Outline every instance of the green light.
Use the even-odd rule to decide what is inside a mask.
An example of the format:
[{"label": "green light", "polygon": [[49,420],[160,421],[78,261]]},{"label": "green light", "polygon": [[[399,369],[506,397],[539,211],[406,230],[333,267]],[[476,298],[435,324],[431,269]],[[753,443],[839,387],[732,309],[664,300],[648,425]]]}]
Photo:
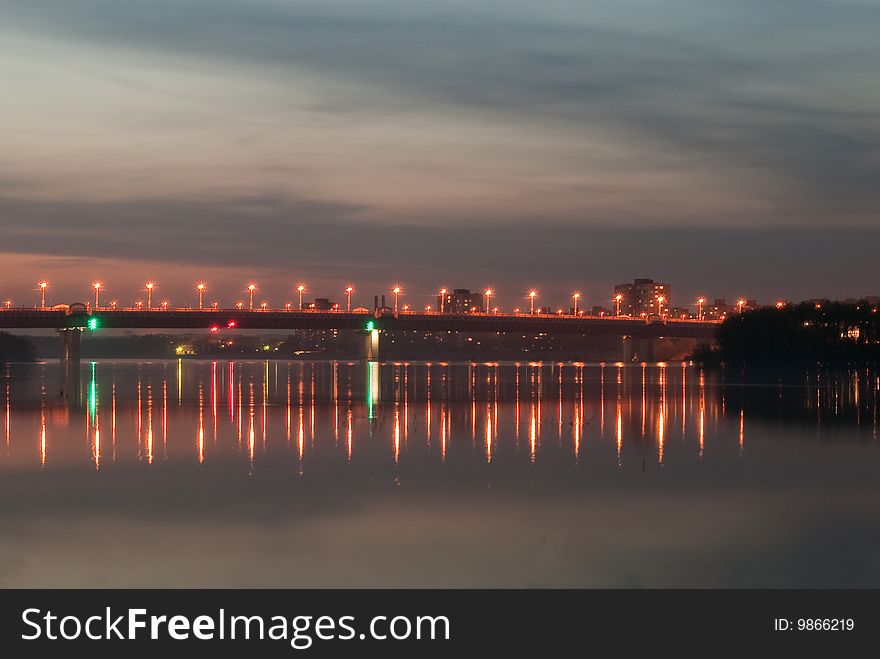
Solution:
[{"label": "green light", "polygon": [[93,424],[95,422],[97,411],[97,396],[96,373],[96,362],[90,362],[91,370],[91,374],[88,397],[88,404],[90,416]]},{"label": "green light", "polygon": [[372,332],[374,329],[374,322],[372,321],[368,321],[366,325],[366,330],[370,332]]},{"label": "green light", "polygon": [[92,331],[96,330],[100,327],[99,319],[95,317],[90,317],[87,323],[88,330]]}]

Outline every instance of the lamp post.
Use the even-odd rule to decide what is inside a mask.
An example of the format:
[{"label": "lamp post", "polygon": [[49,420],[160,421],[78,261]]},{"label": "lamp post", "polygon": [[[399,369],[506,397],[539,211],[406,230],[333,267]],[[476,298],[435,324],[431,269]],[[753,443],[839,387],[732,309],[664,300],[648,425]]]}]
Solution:
[{"label": "lamp post", "polygon": [[703,320],[703,305],[705,304],[706,300],[704,297],[700,297],[697,301],[698,309],[698,320]]},{"label": "lamp post", "polygon": [[493,294],[493,290],[491,288],[487,288],[484,292],[485,305],[485,309],[487,316],[490,311],[490,299]]},{"label": "lamp post", "polygon": [[247,288],[249,295],[249,310],[253,311],[253,298],[256,287],[254,283],[250,283]]},{"label": "lamp post", "polygon": [[739,299],[737,303],[737,305],[740,315],[742,315],[744,306],[745,306],[746,302],[747,301],[743,299]]},{"label": "lamp post", "polygon": [[165,300],[161,302],[161,309],[166,312],[169,306],[169,302],[166,300]]},{"label": "lamp post", "polygon": [[439,308],[441,315],[445,310],[445,299],[449,291],[445,288],[441,288],[439,292],[440,299],[440,303]]},{"label": "lamp post", "polygon": [[303,284],[299,284],[296,289],[298,293],[298,301],[298,307],[301,312],[303,309],[303,292],[305,291],[305,287]]},{"label": "lamp post", "polygon": [[99,294],[102,287],[102,282],[94,282],[93,286],[95,290],[95,310],[99,309]]},{"label": "lamp post", "polygon": [[203,293],[206,287],[205,283],[199,282],[196,287],[198,292],[198,309],[202,311],[203,305]]},{"label": "lamp post", "polygon": [[147,309],[151,311],[152,305],[152,292],[155,285],[153,282],[148,282],[145,286],[148,295],[147,304]]},{"label": "lamp post", "polygon": [[577,316],[578,314],[578,303],[581,296],[582,295],[578,292],[574,292],[572,296],[573,300],[573,305],[574,315]]},{"label": "lamp post", "polygon": [[533,314],[535,313],[535,299],[537,296],[537,291],[533,290],[529,292],[528,296],[530,300],[530,313]]},{"label": "lamp post", "polygon": [[351,313],[351,297],[353,290],[353,286],[349,285],[345,290],[347,298],[347,311]]},{"label": "lamp post", "polygon": [[40,308],[43,309],[45,308],[45,292],[49,282],[44,281],[40,281],[39,286],[41,297]]},{"label": "lamp post", "polygon": [[663,313],[663,304],[666,300],[665,296],[660,295],[658,297],[657,295],[658,311],[658,315],[662,318],[664,314]]},{"label": "lamp post", "polygon": [[621,308],[621,304],[623,297],[623,295],[618,293],[617,295],[616,293],[614,300],[616,304],[616,313],[615,315],[619,317],[621,314],[620,312]]},{"label": "lamp post", "polygon": [[391,293],[392,292],[394,296],[394,313],[397,314],[398,310],[399,296],[401,292],[401,289],[399,285],[395,285],[392,289]]}]

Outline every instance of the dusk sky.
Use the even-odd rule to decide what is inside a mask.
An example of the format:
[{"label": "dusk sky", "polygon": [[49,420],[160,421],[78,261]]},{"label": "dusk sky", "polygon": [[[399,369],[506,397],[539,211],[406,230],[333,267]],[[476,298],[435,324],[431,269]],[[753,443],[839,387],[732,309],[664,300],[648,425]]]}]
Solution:
[{"label": "dusk sky", "polygon": [[86,299],[95,278],[106,283],[108,297],[129,305],[148,278],[175,304],[193,303],[197,279],[208,281],[210,298],[232,303],[251,279],[260,285],[259,297],[277,306],[293,298],[292,285],[305,280],[311,293],[341,299],[344,284],[354,282],[362,304],[400,280],[412,305],[425,305],[436,287],[495,287],[499,303],[511,309],[533,285],[548,304],[562,303],[576,288],[590,304],[610,304],[611,285],[644,275],[671,283],[676,306],[698,296],[762,299],[880,295],[880,4],[875,0],[555,0],[538,3],[494,0],[0,0],[0,122],[0,295],[22,304],[36,301],[35,282],[47,278],[52,303]]}]

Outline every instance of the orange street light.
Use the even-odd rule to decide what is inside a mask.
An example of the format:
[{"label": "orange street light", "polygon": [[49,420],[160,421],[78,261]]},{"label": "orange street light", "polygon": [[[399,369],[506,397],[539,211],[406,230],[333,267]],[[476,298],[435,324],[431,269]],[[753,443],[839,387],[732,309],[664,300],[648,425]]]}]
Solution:
[{"label": "orange street light", "polygon": [[620,316],[621,303],[624,297],[622,294],[619,293],[615,295],[614,300],[616,304],[616,316]]},{"label": "orange street light", "polygon": [[305,286],[303,284],[299,284],[296,289],[298,293],[298,298],[299,302],[298,304],[300,312],[303,310],[303,294],[305,290]]},{"label": "orange street light", "polygon": [[349,284],[345,290],[347,297],[347,311],[351,313],[351,297],[353,290],[353,286],[350,285]]},{"label": "orange street light", "polygon": [[529,292],[528,296],[530,299],[530,313],[533,314],[535,313],[535,298],[538,296],[537,291],[533,290]]},{"label": "orange street light", "polygon": [[203,293],[206,288],[206,286],[203,282],[199,282],[196,287],[198,292],[198,308],[200,311],[203,307]]},{"label": "orange street light", "polygon": [[493,290],[491,288],[487,288],[484,292],[485,306],[486,313],[488,314],[490,309],[490,299],[493,294]]},{"label": "orange street light", "polygon": [[152,292],[155,285],[153,282],[147,282],[145,286],[148,295],[147,304],[147,309],[150,310],[152,305]]},{"label": "orange street light", "polygon": [[706,302],[706,300],[703,296],[697,299],[698,313],[698,320],[703,320],[703,306]]},{"label": "orange street light", "polygon": [[580,292],[576,292],[572,294],[573,301],[574,315],[577,316],[578,314],[578,303],[581,296]]},{"label": "orange street light", "polygon": [[397,314],[398,312],[398,307],[399,297],[402,291],[401,287],[399,285],[395,285],[392,289],[391,293],[392,292],[394,296],[394,313]]},{"label": "orange street light", "polygon": [[97,310],[99,307],[99,293],[102,287],[102,282],[94,282],[93,286],[95,290],[95,309]]},{"label": "orange street light", "polygon": [[746,304],[746,300],[742,299],[741,299],[737,301],[737,306],[739,310],[739,313],[741,314],[743,313],[743,309]]},{"label": "orange street light", "polygon": [[253,310],[253,296],[256,289],[256,285],[254,283],[250,283],[247,288],[249,295],[249,310]]},{"label": "orange street light", "polygon": [[441,288],[439,292],[440,301],[439,310],[440,308],[440,313],[444,313],[446,297],[449,291],[445,288]]}]

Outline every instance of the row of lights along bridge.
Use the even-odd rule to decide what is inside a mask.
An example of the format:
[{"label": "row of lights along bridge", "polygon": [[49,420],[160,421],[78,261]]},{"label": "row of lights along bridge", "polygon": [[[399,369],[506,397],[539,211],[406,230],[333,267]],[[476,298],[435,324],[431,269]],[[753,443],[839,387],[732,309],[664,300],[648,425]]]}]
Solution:
[{"label": "row of lights along bridge", "polygon": [[[476,305],[465,308],[464,313],[501,314],[498,306],[492,306],[492,301],[496,294],[492,288],[486,288],[482,294],[482,304],[479,309]],[[151,281],[146,283],[142,292],[146,293],[146,310],[168,311],[171,305],[164,299],[154,308],[152,296],[158,285]],[[441,288],[437,294],[438,303],[436,308],[429,304],[424,307],[424,313],[448,313],[447,304],[451,298],[449,289]],[[408,304],[400,305],[400,297],[405,293],[399,284],[390,289],[393,299],[393,310],[395,314],[412,312]],[[582,296],[578,291],[571,294],[572,305],[568,311],[558,308],[555,314],[582,316],[586,313],[580,307]],[[106,307],[101,306],[101,293],[104,288],[103,282],[94,282],[92,286],[94,293],[94,308],[116,310],[119,303],[114,299]],[[554,313],[537,306],[538,291],[532,289],[523,297],[529,301],[528,314]],[[657,313],[649,314],[642,312],[640,316],[666,317],[668,313],[667,298],[663,295],[655,295]],[[300,283],[294,289],[297,294],[299,311],[311,311],[317,309],[314,303],[305,305],[303,297],[307,287]],[[199,310],[205,309],[204,296],[208,286],[202,281],[194,286],[197,293]],[[634,315],[629,313],[621,314],[621,305],[625,297],[618,292],[611,300],[614,304],[614,317]],[[696,320],[706,320],[704,310],[708,301],[704,296],[694,301],[697,309]],[[254,295],[257,290],[256,283],[249,283],[245,290],[248,295],[247,309],[255,310]],[[41,280],[37,289],[40,294],[40,309],[46,309],[46,293],[49,283]],[[346,297],[346,311],[352,312],[352,295],[355,287],[348,285],[344,290]],[[744,299],[739,299],[736,304],[737,312],[742,313],[749,303]],[[256,309],[269,311],[270,307],[267,301],[261,301]],[[128,309],[144,310],[144,302],[140,300]],[[213,301],[207,309],[219,310],[219,302]],[[237,301],[234,307],[240,310],[244,309],[245,301]],[[283,308],[287,311],[292,311],[292,303],[288,302]],[[12,307],[12,300],[6,300],[4,306],[8,309]],[[339,304],[332,304],[330,310],[340,311]],[[524,313],[521,308],[515,308],[513,313],[517,315]],[[776,307],[783,306],[785,302],[777,301]],[[598,315],[613,315],[602,310]],[[369,311],[362,308],[353,311]],[[724,317],[726,312],[719,314]]]}]

